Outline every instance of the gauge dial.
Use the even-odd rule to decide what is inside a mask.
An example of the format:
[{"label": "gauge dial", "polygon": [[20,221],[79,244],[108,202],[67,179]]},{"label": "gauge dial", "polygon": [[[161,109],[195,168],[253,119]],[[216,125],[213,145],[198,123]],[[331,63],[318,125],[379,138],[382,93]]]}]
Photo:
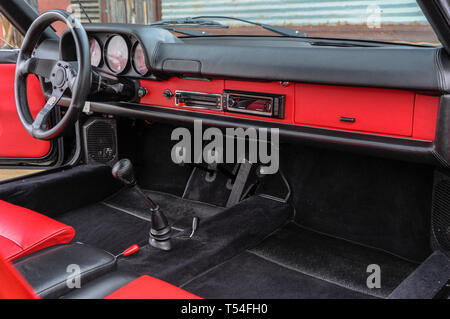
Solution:
[{"label": "gauge dial", "polygon": [[99,43],[96,39],[92,38],[89,40],[90,51],[91,63],[92,66],[97,67],[99,66],[102,60],[102,52],[101,47]]},{"label": "gauge dial", "polygon": [[126,68],[128,64],[129,56],[129,51],[128,44],[122,36],[117,35],[110,38],[107,45],[106,52],[106,60],[109,68],[115,73],[122,73]]},{"label": "gauge dial", "polygon": [[136,72],[142,75],[145,75],[149,70],[146,63],[145,54],[144,50],[141,44],[137,42],[134,48],[133,59],[133,65],[135,69]]}]

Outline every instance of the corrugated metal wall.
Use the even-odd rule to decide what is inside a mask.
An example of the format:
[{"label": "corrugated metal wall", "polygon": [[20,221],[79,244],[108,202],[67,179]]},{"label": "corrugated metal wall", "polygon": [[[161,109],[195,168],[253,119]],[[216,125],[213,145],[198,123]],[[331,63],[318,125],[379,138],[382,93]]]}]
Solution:
[{"label": "corrugated metal wall", "polygon": [[[226,15],[276,25],[311,25],[326,24],[330,25],[345,24],[366,24],[369,15],[373,14],[380,10],[381,24],[423,24],[427,22],[415,0],[296,0],[162,0],[162,19],[171,19],[188,16],[211,15]],[[239,25],[239,22],[223,22],[230,25]]]},{"label": "corrugated metal wall", "polygon": [[[82,0],[83,4],[87,5],[91,8],[91,12],[89,12],[90,17],[94,16],[93,22],[97,22],[102,17],[102,22],[132,23],[137,24],[147,24],[155,21],[155,0]],[[78,3],[78,0],[72,0],[73,5],[74,4]],[[87,22],[85,18],[81,17],[83,22]]]},{"label": "corrugated metal wall", "polygon": [[93,23],[98,23],[102,22],[101,19],[101,9],[100,0],[73,0],[71,2],[76,12],[78,17],[80,18],[82,23],[86,23],[89,22],[85,15],[80,9],[79,6],[79,1],[82,4],[86,11],[86,12]]}]

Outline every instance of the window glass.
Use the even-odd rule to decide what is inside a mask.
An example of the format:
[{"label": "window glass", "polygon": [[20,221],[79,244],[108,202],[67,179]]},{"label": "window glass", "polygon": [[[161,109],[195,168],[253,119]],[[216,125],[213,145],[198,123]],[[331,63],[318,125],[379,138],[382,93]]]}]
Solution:
[{"label": "window glass", "polygon": [[[204,16],[226,16],[295,29],[312,37],[355,39],[437,45],[438,41],[423,13],[415,0],[80,0],[28,0],[34,2],[40,12],[53,8],[72,10],[83,22],[122,23],[133,23],[146,24],[163,19],[177,19],[185,17]],[[241,35],[277,35],[264,29],[237,21],[213,18],[229,28],[201,28],[211,35],[222,35],[226,34]],[[80,7],[80,3],[84,8],[84,12]],[[89,15],[89,20],[85,13]]]}]

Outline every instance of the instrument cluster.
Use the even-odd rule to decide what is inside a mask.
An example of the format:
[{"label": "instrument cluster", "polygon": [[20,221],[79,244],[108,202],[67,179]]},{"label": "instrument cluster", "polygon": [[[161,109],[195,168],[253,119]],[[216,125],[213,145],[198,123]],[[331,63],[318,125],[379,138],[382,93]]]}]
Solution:
[{"label": "instrument cluster", "polygon": [[136,39],[118,34],[94,34],[89,36],[90,53],[92,66],[100,68],[118,75],[125,74],[129,76],[146,76],[150,71],[147,61],[145,52],[141,43]]}]

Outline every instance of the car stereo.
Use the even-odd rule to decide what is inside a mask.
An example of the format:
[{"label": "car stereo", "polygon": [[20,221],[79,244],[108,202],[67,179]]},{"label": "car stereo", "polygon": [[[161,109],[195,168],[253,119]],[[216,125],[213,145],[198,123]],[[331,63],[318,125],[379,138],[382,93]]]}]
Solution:
[{"label": "car stereo", "polygon": [[282,119],[286,115],[284,114],[285,104],[285,96],[283,95],[251,92],[242,91],[224,90],[223,105],[223,109],[228,112],[235,112],[267,117],[278,118]]}]

